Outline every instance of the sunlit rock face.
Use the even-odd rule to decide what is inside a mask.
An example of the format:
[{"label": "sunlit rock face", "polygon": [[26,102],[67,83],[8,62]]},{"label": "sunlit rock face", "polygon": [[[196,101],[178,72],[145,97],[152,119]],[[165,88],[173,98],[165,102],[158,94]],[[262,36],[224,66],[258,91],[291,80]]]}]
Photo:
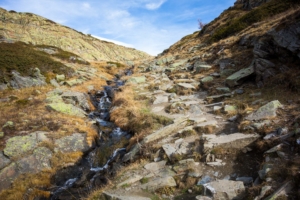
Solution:
[{"label": "sunlit rock face", "polygon": [[88,34],[88,35],[82,33],[65,26],[56,23],[50,20],[31,13],[18,13],[14,11],[7,11],[4,9],[0,8],[0,26],[2,27],[0,31],[0,40],[5,40],[9,42],[20,41],[37,45],[46,45],[58,47],[62,49],[76,54],[86,60],[91,61],[105,60],[106,61],[125,61],[151,58],[151,56],[143,52],[108,42],[99,40]]}]

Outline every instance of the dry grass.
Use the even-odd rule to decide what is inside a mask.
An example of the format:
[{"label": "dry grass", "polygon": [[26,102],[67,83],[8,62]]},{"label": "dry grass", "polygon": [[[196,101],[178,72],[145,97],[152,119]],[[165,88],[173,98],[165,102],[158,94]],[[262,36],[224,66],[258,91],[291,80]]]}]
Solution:
[{"label": "dry grass", "polygon": [[13,183],[11,189],[5,190],[0,193],[0,199],[10,200],[23,199],[33,200],[37,197],[42,197],[49,198],[50,192],[45,190],[51,187],[51,178],[55,173],[56,171],[73,163],[75,163],[82,157],[83,153],[79,152],[63,153],[59,152],[54,155],[51,159],[51,166],[52,166],[51,170],[45,170],[36,174],[24,174],[19,176]]},{"label": "dry grass", "polygon": [[139,141],[154,130],[159,128],[172,122],[172,120],[165,117],[156,115],[150,112],[145,104],[135,99],[135,94],[131,88],[131,86],[125,86],[121,88],[121,92],[115,94],[115,97],[112,104],[113,107],[111,111],[111,120],[118,126],[124,130],[131,132],[134,136],[130,141],[129,147]]}]

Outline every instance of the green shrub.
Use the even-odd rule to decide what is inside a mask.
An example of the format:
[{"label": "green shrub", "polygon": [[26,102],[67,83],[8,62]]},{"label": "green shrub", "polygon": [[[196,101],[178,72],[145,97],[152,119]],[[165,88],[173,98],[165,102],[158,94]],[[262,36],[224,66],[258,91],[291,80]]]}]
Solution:
[{"label": "green shrub", "polygon": [[109,61],[109,62],[106,63],[109,64],[114,64],[118,67],[116,68],[124,68],[127,66],[121,63]]}]

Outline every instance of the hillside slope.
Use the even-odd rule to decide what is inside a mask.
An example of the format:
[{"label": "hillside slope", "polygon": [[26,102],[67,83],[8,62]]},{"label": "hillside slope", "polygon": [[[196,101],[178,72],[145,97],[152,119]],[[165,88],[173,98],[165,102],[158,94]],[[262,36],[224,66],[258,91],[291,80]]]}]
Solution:
[{"label": "hillside slope", "polygon": [[110,42],[102,41],[90,36],[74,30],[70,28],[56,23],[50,20],[34,14],[28,13],[18,13],[14,11],[7,11],[4,9],[0,8],[0,39],[8,41],[20,41],[37,45],[48,45],[58,47],[66,51],[68,51],[78,55],[88,61],[123,61],[144,59],[151,58],[151,56],[143,52],[133,49],[111,43]]}]

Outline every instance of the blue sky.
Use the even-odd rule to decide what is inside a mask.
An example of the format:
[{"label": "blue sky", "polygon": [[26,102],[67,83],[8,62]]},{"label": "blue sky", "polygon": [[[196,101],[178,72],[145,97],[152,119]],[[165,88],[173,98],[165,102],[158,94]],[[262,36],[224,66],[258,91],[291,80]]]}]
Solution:
[{"label": "blue sky", "polygon": [[198,24],[197,20],[200,19],[206,24],[215,18],[225,9],[233,5],[236,0],[0,0],[0,7],[10,10],[14,10],[18,12],[30,12],[45,17],[63,25],[67,26],[82,32],[126,46],[132,47],[148,53],[152,55],[156,55],[176,42],[186,35],[190,34],[198,30]]}]

